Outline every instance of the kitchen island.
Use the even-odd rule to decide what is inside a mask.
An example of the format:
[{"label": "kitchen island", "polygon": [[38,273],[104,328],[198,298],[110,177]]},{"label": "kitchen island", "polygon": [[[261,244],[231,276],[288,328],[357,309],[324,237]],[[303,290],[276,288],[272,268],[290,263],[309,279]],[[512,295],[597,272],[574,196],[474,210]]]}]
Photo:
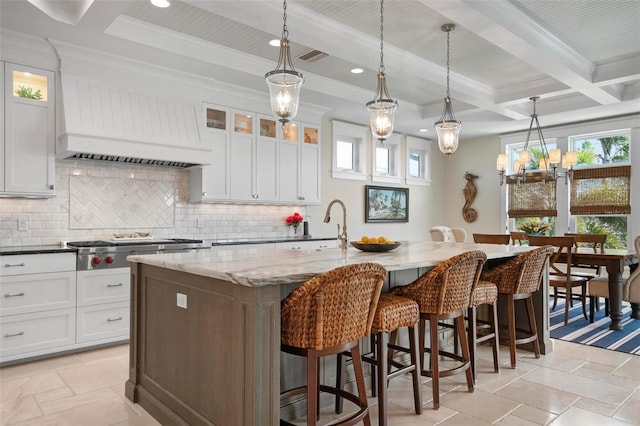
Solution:
[{"label": "kitchen island", "polygon": [[[131,325],[130,376],[126,386],[126,397],[141,405],[162,424],[219,425],[278,425],[280,416],[279,397],[281,382],[287,387],[289,383],[281,375],[280,340],[280,302],[295,286],[316,275],[343,265],[370,261],[380,263],[390,272],[386,287],[406,284],[440,262],[465,251],[482,249],[490,261],[500,262],[532,248],[525,246],[512,246],[466,243],[406,242],[392,252],[369,253],[350,248],[345,251],[338,248],[308,251],[293,251],[265,248],[236,248],[225,246],[189,253],[131,256]],[[547,289],[543,286],[535,300],[542,354],[552,351],[548,328]]]}]

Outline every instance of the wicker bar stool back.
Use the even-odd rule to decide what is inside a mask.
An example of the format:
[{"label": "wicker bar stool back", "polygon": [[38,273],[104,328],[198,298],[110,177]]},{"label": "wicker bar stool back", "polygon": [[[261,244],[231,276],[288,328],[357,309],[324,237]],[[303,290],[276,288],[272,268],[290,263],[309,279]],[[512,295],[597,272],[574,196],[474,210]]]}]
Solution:
[{"label": "wicker bar stool back", "polygon": [[[318,399],[320,391],[334,394],[353,402],[359,409],[335,425],[352,425],[364,420],[364,425],[371,425],[365,390],[363,369],[358,344],[359,339],[369,336],[382,287],[387,275],[386,269],[378,264],[367,262],[340,267],[319,275],[305,282],[282,301],[281,308],[281,350],[287,353],[307,357],[307,385],[281,393],[281,398],[287,398],[294,395],[306,393],[307,399],[307,425],[316,425],[319,411]],[[353,394],[319,383],[319,359],[324,356],[337,354],[348,350],[352,353],[358,395]]]},{"label": "wicker bar stool back", "polygon": [[[473,250],[453,257],[435,266],[409,285],[392,289],[392,293],[413,299],[418,303],[420,310],[419,346],[421,353],[420,362],[422,366],[421,372],[423,376],[432,377],[433,405],[435,409],[439,409],[439,378],[465,372],[469,391],[473,392],[473,379],[470,367],[470,356],[464,321],[464,311],[470,306],[472,295],[478,282],[482,268],[486,260],[486,256],[483,251]],[[448,319],[454,319],[458,337],[462,351],[462,356],[439,349],[438,334],[438,322]],[[459,366],[446,370],[439,370],[439,354],[460,362]],[[425,347],[426,320],[430,322],[430,348]],[[430,353],[430,369],[424,369],[425,353]]]},{"label": "wicker bar stool back", "polygon": [[[532,300],[532,293],[539,289],[546,261],[554,252],[554,248],[550,246],[544,246],[521,254],[500,265],[483,272],[481,280],[494,283],[498,289],[499,297],[506,299],[508,307],[508,323],[510,350],[510,359],[512,368],[516,367],[516,345],[533,342],[535,357],[539,358],[540,352]],[[525,300],[530,330],[526,336],[516,340],[516,333],[514,300]]]}]

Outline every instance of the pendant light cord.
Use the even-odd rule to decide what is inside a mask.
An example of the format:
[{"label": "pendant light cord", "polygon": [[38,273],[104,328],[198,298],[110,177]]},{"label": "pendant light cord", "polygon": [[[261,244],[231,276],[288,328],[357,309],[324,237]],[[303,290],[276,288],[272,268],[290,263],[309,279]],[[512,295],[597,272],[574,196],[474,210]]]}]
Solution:
[{"label": "pendant light cord", "polygon": [[384,48],[383,33],[384,28],[383,25],[383,10],[384,12],[383,3],[384,0],[381,0],[380,3],[380,64],[379,71],[380,73],[384,73],[385,69],[383,61],[383,46]]},{"label": "pendant light cord", "polygon": [[288,31],[286,22],[287,16],[287,1],[285,0],[283,2],[283,26],[282,39],[287,39],[288,37]]},{"label": "pendant light cord", "polygon": [[450,64],[450,31],[447,31],[447,63],[446,61],[447,69],[447,75],[446,82],[447,86],[446,95],[448,99],[450,96],[449,84],[450,82],[449,72]]}]

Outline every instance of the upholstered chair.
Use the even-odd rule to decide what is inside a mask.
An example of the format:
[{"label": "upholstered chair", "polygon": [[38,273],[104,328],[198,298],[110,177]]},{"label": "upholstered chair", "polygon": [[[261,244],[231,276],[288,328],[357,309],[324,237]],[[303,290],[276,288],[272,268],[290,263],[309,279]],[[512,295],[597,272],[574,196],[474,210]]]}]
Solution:
[{"label": "upholstered chair", "polygon": [[[624,284],[622,294],[622,300],[634,304],[632,307],[631,318],[640,319],[640,266],[633,271]],[[590,300],[589,322],[594,322],[594,304],[597,297],[605,297],[605,315],[609,315],[609,297],[608,276],[603,276],[591,279],[588,286],[588,293]],[[636,254],[640,257],[640,235],[635,238],[634,243]]]},{"label": "upholstered chair", "polygon": [[467,232],[463,228],[442,226],[435,226],[430,229],[431,239],[436,242],[466,242]]}]

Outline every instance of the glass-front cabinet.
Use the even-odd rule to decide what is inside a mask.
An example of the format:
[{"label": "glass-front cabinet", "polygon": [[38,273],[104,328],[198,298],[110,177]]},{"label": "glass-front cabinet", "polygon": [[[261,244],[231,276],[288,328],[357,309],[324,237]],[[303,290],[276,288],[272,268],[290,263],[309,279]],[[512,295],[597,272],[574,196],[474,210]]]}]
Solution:
[{"label": "glass-front cabinet", "polygon": [[303,204],[320,203],[320,142],[319,125],[306,123],[290,122],[283,126],[272,116],[205,103],[203,107],[206,125],[203,138],[213,147],[211,165],[191,169],[190,198],[191,202],[214,202],[219,201],[240,202]]},{"label": "glass-front cabinet", "polygon": [[2,62],[4,97],[2,116],[2,144],[0,151],[0,161],[3,171],[0,175],[0,196],[10,196],[50,197],[54,195],[55,171],[55,85],[54,72],[7,62]]}]

